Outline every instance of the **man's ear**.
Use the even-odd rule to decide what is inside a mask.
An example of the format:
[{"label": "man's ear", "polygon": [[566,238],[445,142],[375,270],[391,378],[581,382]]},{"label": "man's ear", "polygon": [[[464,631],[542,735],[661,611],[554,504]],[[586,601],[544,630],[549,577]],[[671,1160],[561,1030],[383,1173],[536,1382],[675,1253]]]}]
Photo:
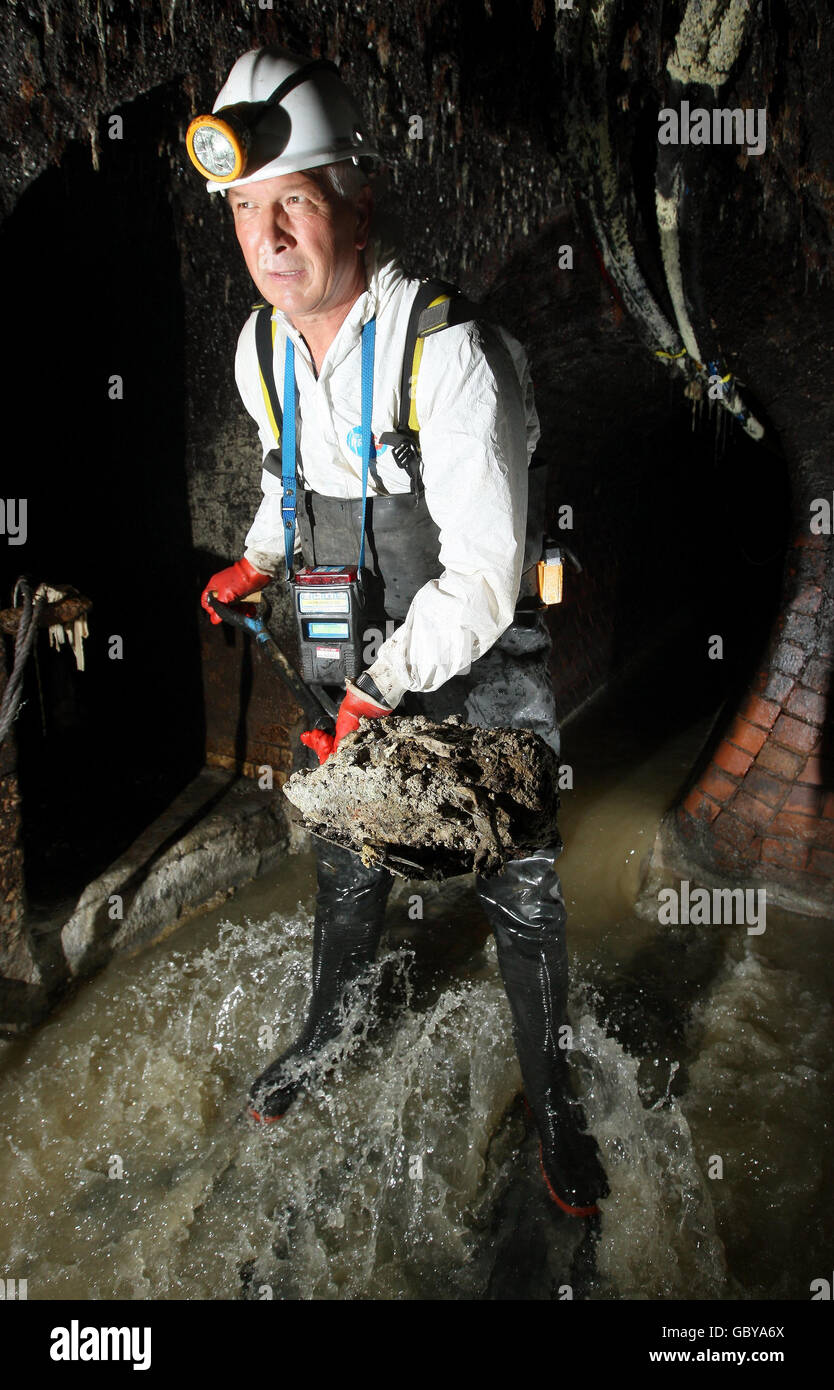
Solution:
[{"label": "man's ear", "polygon": [[366,184],[359,192],[356,199],[356,213],[357,217],[356,246],[357,250],[363,250],[368,243],[370,232],[370,227],[374,204],[372,188]]}]

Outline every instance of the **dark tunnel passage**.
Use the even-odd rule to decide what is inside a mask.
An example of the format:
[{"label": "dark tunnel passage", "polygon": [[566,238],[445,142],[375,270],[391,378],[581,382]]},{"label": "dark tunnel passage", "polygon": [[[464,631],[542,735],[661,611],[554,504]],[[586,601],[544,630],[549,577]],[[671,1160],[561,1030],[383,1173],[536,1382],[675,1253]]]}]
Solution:
[{"label": "dark tunnel passage", "polygon": [[[569,568],[563,604],[549,613],[554,642],[552,669],[560,714],[565,718],[610,681],[662,649],[663,657],[645,694],[644,723],[677,724],[732,700],[754,673],[777,612],[788,533],[790,490],[786,465],[777,448],[760,449],[714,401],[685,401],[661,369],[647,366],[593,255],[593,242],[579,246],[576,269],[569,280],[551,275],[560,247],[576,239],[577,230],[563,216],[537,241],[501,268],[485,297],[486,310],[529,346],[542,433],[536,456],[548,460],[550,530],[574,550],[583,568],[579,575]],[[559,509],[566,501],[573,507],[572,530],[559,532]],[[713,635],[721,638],[720,655],[709,645]]]},{"label": "dark tunnel passage", "polygon": [[161,89],[139,98],[121,113],[136,140],[101,140],[99,169],[92,168],[89,148],[71,144],[59,167],[44,173],[23,196],[1,232],[9,322],[15,324],[14,364],[6,378],[10,412],[16,423],[14,473],[25,480],[29,532],[25,549],[3,548],[2,588],[6,602],[20,571],[36,582],[70,583],[93,601],[83,671],[78,671],[68,649],[50,653],[43,633],[37,662],[27,669],[23,710],[17,727],[27,891],[33,907],[46,907],[80,890],[142,831],[203,763],[202,701],[185,467],[183,296],[168,180],[156,150],[170,119],[172,92]]}]

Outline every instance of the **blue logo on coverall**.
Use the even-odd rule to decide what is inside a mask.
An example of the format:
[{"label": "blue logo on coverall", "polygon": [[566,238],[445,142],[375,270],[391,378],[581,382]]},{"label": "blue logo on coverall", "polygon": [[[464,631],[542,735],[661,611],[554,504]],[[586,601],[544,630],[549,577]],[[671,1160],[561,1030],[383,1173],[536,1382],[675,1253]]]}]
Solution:
[{"label": "blue logo on coverall", "polygon": [[[347,433],[346,440],[348,447],[360,458],[362,454],[362,441],[361,426],[356,426]],[[378,455],[388,450],[389,446],[386,444],[380,444],[375,436],[372,436],[376,454]]]}]

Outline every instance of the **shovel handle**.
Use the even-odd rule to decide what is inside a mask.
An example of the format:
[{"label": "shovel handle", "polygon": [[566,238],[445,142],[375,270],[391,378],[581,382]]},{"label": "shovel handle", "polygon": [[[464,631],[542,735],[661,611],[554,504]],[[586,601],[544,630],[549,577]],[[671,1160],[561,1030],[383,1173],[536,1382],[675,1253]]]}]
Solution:
[{"label": "shovel handle", "polygon": [[208,602],[223,620],[251,634],[266,653],[296,700],[315,727],[321,721],[322,711],[332,720],[336,720],[337,706],[324,691],[315,686],[305,684],[291,665],[266,627],[263,615],[252,616],[222,602],[211,592],[208,596]]}]

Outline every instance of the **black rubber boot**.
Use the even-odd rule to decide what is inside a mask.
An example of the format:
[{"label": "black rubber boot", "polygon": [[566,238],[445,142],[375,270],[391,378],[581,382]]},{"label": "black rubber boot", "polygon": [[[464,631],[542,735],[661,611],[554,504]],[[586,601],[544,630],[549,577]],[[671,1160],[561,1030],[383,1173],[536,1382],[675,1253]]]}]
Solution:
[{"label": "black rubber boot", "polygon": [[367,869],[356,855],[315,837],[318,888],[314,928],[312,996],[305,1025],[297,1040],[255,1079],[250,1091],[249,1113],[255,1119],[266,1123],[278,1120],[313,1074],[315,1054],[342,1029],[343,1001],[346,988],[351,985],[353,996],[367,997],[370,992],[369,973],[384,926],[385,907],[394,880],[386,870]]},{"label": "black rubber boot", "polygon": [[476,878],[477,890],[495,936],[500,969],[513,1016],[513,1032],[528,1101],[540,1135],[542,1171],[552,1199],[568,1215],[584,1217],[598,1215],[597,1200],[610,1192],[595,1140],[584,1132],[585,1117],[573,1094],[565,1049],[559,1047],[559,1027],[567,1023],[568,964],[565,937],[566,911],[554,862],[562,846],[536,850],[533,855],[509,862],[502,875]]}]

